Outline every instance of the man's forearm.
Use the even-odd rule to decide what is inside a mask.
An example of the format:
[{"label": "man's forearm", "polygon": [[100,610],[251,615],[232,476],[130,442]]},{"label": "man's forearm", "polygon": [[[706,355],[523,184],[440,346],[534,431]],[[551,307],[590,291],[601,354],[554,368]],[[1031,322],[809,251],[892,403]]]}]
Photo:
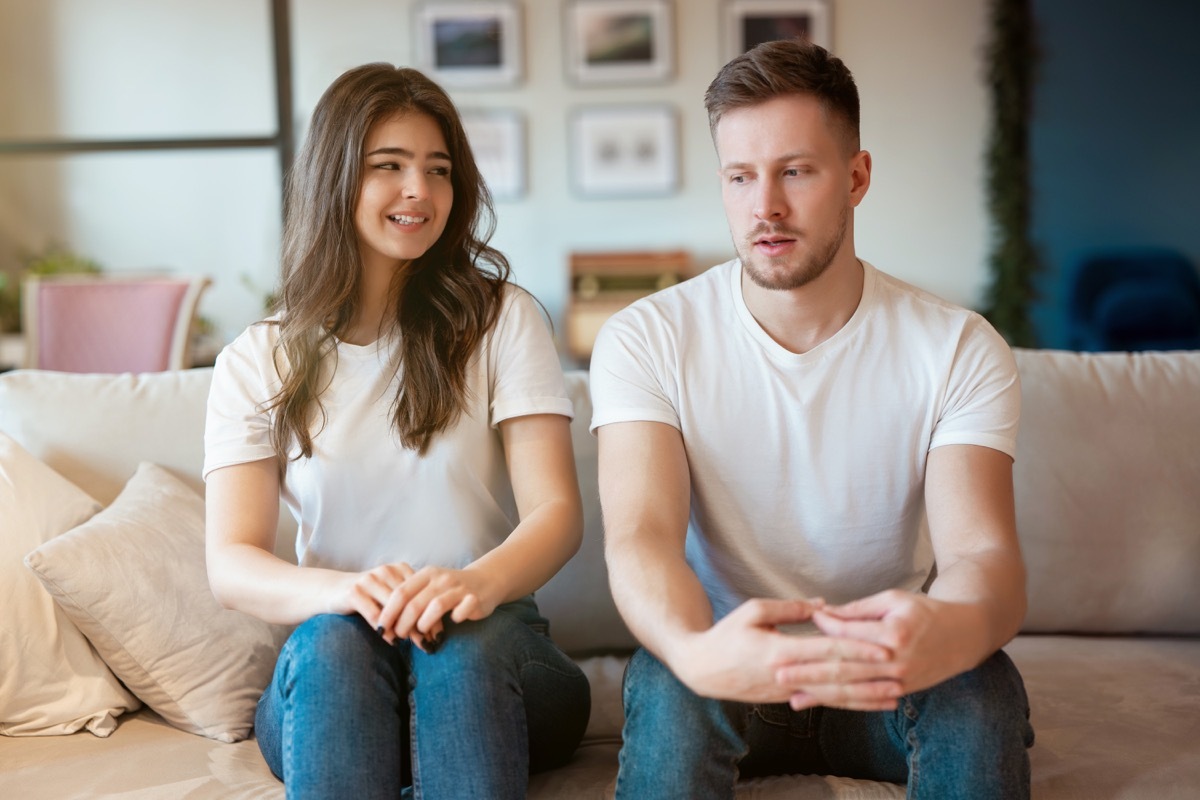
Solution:
[{"label": "man's forearm", "polygon": [[941,569],[929,590],[929,596],[935,600],[964,605],[971,611],[976,619],[972,627],[978,640],[972,650],[980,662],[1005,645],[1016,635],[1024,619],[1026,610],[1025,569],[1019,555],[1008,550],[997,549],[993,551],[985,551],[961,558]]},{"label": "man's forearm", "polygon": [[699,580],[685,558],[676,549],[654,544],[653,537],[632,535],[618,539],[610,534],[606,547],[610,585],[617,608],[630,630],[641,644],[670,667],[679,648],[690,635],[700,633],[711,627],[714,620],[711,605]]}]

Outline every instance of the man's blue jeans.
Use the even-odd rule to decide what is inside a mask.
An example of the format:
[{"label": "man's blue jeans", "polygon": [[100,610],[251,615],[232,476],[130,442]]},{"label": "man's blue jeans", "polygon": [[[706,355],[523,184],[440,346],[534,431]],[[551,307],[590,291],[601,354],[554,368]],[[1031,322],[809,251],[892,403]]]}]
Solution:
[{"label": "man's blue jeans", "polygon": [[692,692],[649,652],[638,650],[627,667],[623,688],[626,717],[616,795],[627,800],[733,798],[737,779],[782,774],[823,774],[907,784],[909,800],[1020,800],[1030,795],[1030,771],[1027,750],[1033,740],[1027,697],[1018,671],[1004,652],[998,652],[977,668],[932,688],[903,697],[896,712],[857,712],[823,707],[795,712],[786,704],[756,705],[702,698]]},{"label": "man's blue jeans", "polygon": [[318,615],[295,629],[281,652],[272,682],[257,705],[256,733],[261,751],[274,774],[285,782],[287,798],[389,798],[525,798],[529,773],[560,766],[570,758],[585,730],[591,709],[587,677],[544,634],[546,625],[531,597],[502,606],[483,621],[447,625],[443,642],[434,654],[426,654],[406,640],[390,645],[359,616]]}]

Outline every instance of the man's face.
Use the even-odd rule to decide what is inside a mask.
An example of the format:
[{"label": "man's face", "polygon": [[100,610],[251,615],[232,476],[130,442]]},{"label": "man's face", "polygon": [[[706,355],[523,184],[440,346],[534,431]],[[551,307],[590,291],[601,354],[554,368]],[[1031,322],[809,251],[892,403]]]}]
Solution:
[{"label": "man's face", "polygon": [[820,276],[849,243],[850,211],[860,202],[869,182],[869,155],[862,150],[852,155],[815,98],[796,94],[777,97],[762,103],[724,113],[716,128],[715,136],[724,207],[734,243],[747,274],[755,284],[768,289],[786,290],[798,288]]}]

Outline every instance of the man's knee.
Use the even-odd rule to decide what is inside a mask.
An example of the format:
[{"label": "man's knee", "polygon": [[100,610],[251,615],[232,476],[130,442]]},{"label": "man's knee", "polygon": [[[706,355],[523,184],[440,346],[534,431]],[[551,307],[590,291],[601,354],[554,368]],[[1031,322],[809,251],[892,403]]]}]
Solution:
[{"label": "man's knee", "polygon": [[1033,731],[1029,724],[1029,704],[1021,675],[1009,657],[1002,651],[998,651],[977,667],[918,694],[917,702],[938,717],[953,719],[973,732],[974,737],[1003,739],[1016,736],[1027,747],[1033,744]]}]

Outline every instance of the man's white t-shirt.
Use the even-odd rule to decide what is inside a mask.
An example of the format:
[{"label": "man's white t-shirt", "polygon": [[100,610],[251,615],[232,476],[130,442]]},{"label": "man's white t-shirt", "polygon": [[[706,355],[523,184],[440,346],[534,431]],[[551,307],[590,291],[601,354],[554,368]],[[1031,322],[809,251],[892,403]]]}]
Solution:
[{"label": "man's white t-shirt", "polygon": [[637,302],[611,317],[598,335],[591,363],[592,430],[613,423],[648,420],[673,426],[682,433],[692,486],[687,555],[709,596],[718,619],[749,598],[822,597],[831,602],[844,602],[890,588],[920,590],[930,576],[934,558],[924,517],[923,489],[927,455],[933,447],[955,444],[981,445],[1014,455],[1020,399],[1016,364],[1006,343],[981,316],[923,292],[864,263],[864,290],[857,310],[842,329],[809,352],[795,355],[775,342],[752,317],[742,295],[740,261],[734,260]]},{"label": "man's white t-shirt", "polygon": [[[498,320],[467,367],[467,406],[455,424],[435,436],[424,456],[402,446],[391,419],[398,379],[394,363],[398,337],[387,337],[367,346],[338,343],[329,386],[321,395],[325,423],[314,436],[312,457],[288,462],[282,489],[283,498],[299,524],[296,547],[300,565],[356,571],[402,560],[412,565],[464,566],[494,548],[514,529],[518,519],[497,424],[509,418],[546,413],[574,416],[560,365],[546,324],[532,298],[520,288],[508,287]],[[273,362],[279,327],[268,322],[253,325],[222,351],[216,362],[207,413],[204,476],[222,467],[275,457],[269,439],[273,414],[262,409],[279,390],[280,380]]]}]

